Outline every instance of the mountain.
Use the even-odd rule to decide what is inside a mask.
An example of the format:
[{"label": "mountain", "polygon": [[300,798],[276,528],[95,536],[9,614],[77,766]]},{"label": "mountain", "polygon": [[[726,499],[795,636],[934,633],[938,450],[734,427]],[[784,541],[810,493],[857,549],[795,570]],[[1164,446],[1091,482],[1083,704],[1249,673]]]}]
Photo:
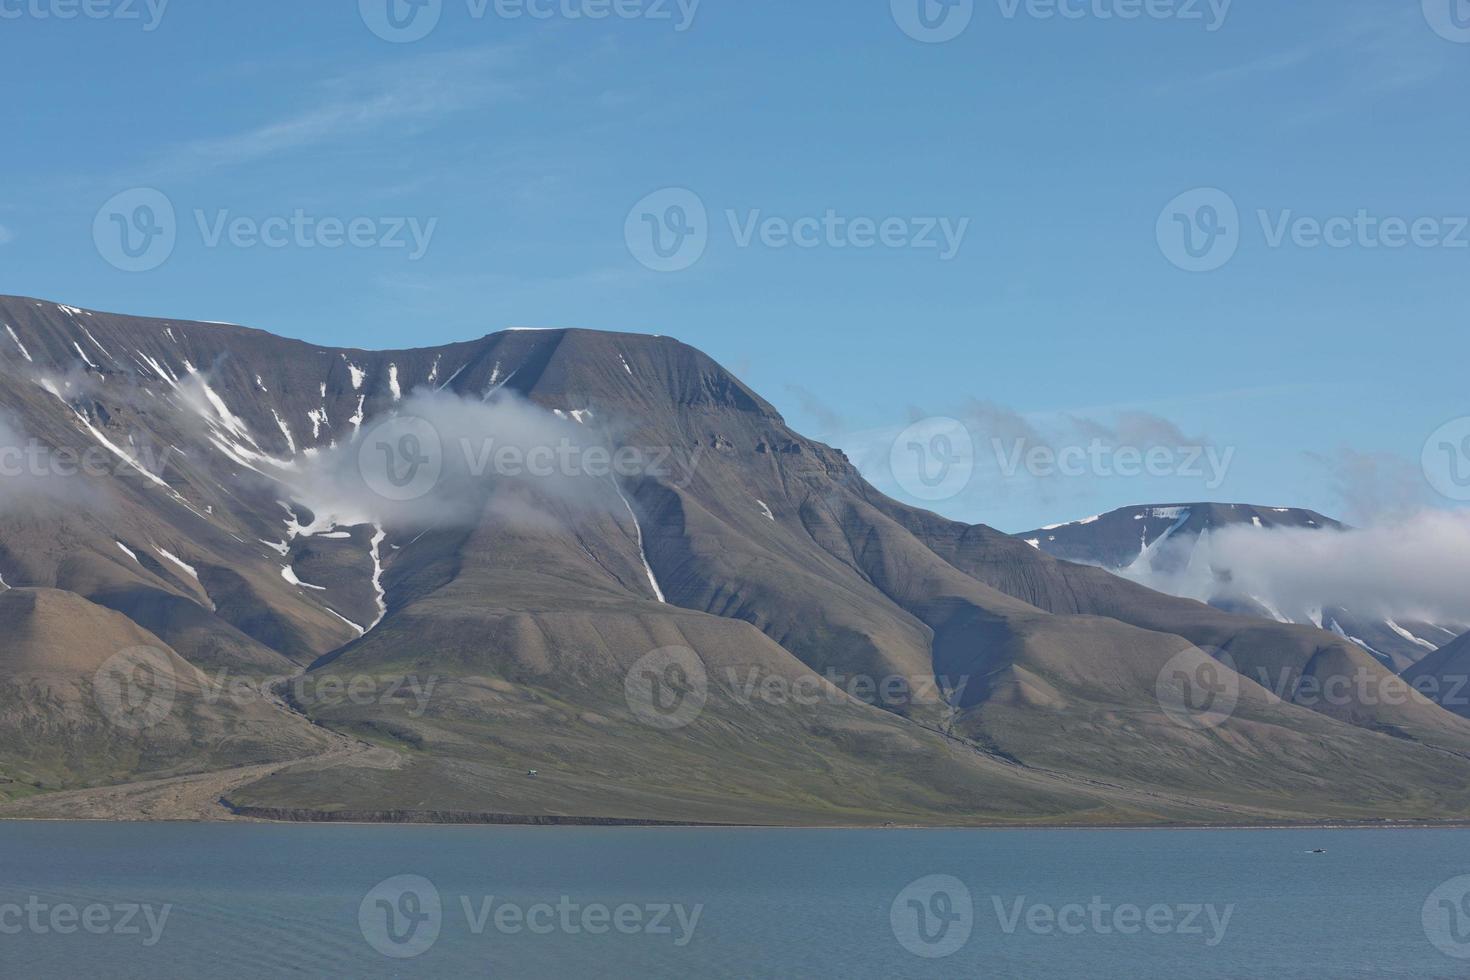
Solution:
[{"label": "mountain", "polygon": [[1419,691],[1425,694],[1447,709],[1465,717],[1470,717],[1470,631],[1425,657],[1403,672],[1403,679]]},{"label": "mountain", "polygon": [[0,662],[0,790],[10,795],[125,780],[142,776],[159,777],[268,762],[310,758],[325,751],[332,741],[301,718],[284,714],[262,701],[214,700],[207,677],[156,637],[122,615],[69,592],[28,588],[0,591],[0,635],[5,636]]},{"label": "mountain", "polygon": [[1398,621],[1337,606],[1301,609],[1259,595],[1243,594],[1231,580],[1230,569],[1214,567],[1208,546],[1211,535],[1227,529],[1344,531],[1348,526],[1318,513],[1303,509],[1215,503],[1131,506],[1076,522],[1037,529],[1016,536],[1039,550],[1067,561],[1099,566],[1161,589],[1204,599],[1225,610],[1259,618],[1326,629],[1364,648],[1391,669],[1401,672],[1470,628],[1466,624]]},{"label": "mountain", "polygon": [[1227,527],[1342,529],[1341,523],[1310,510],[1213,503],[1197,503],[1129,507],[1068,524],[1054,525],[1017,536],[1059,559],[1122,570],[1144,559],[1152,568],[1171,569],[1187,563],[1190,553],[1163,549],[1164,543],[1191,540]]},{"label": "mountain", "polygon": [[[24,793],[271,760],[220,792],[238,813],[304,819],[548,819],[819,824],[1180,823],[1453,818],[1470,806],[1470,722],[1423,697],[1379,698],[1398,678],[1360,647],[1329,631],[1259,620],[1151,591],[1099,568],[1064,562],[997,530],[947,520],[881,496],[838,451],[792,432],[775,408],[704,354],[670,338],[576,330],[508,331],[432,349],[371,352],[327,348],[232,325],[119,316],[30,299],[0,297],[0,436],[45,461],[8,480],[0,509],[0,578],[19,595],[54,595],[115,625],[78,678],[109,648],[158,648],[185,690],[220,676],[266,694],[230,708],[269,713],[283,742],[238,759],[221,759],[209,740],[246,722],[220,718],[185,763],[106,767],[107,732],[61,762],[51,783],[6,767]],[[0,657],[0,713],[53,710],[31,703],[11,657]],[[68,657],[66,637],[42,632],[25,655],[26,670]],[[332,764],[299,762],[297,737],[331,739]],[[162,721],[130,736],[180,747]],[[62,459],[91,458],[82,474],[62,473]],[[46,796],[31,796],[24,812],[45,814]]]}]

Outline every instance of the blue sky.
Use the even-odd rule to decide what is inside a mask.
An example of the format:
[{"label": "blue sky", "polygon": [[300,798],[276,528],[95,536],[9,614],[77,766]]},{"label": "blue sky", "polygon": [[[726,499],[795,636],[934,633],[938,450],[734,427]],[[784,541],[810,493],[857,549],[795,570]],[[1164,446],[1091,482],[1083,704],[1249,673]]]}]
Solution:
[{"label": "blue sky", "polygon": [[[590,19],[600,0],[536,0],[545,17],[506,17],[519,3],[442,0],[435,28],[420,40],[393,44],[368,28],[387,0],[230,4],[93,0],[99,18],[58,19],[68,0],[0,0],[0,75],[9,93],[0,177],[0,289],[98,309],[237,322],[330,345],[425,347],[517,325],[586,327],[670,334],[710,352],[777,404],[799,430],[847,448],[883,488],[956,517],[1017,531],[1144,501],[1212,499],[1307,506],[1359,519],[1406,502],[1453,503],[1432,493],[1419,461],[1427,438],[1464,414],[1470,292],[1469,170],[1470,3],[1463,0],[1152,1],[1157,17],[1102,16],[1145,7],[1141,0],[1065,0],[1072,17],[1048,16],[1047,0],[960,0],[966,28],[943,44],[912,38],[918,0],[805,3],[619,0],[624,16]],[[1192,475],[1001,473],[995,439],[1005,446],[1212,447],[1230,463],[1220,482]],[[175,243],[165,262],[138,273],[116,268],[93,234],[117,194],[130,221],[138,188],[156,188],[175,211]],[[936,498],[888,462],[900,430],[930,416],[962,421],[977,463]],[[698,261],[672,272],[649,269],[635,230],[670,218],[666,188],[684,188],[704,210]],[[210,230],[295,216],[359,223],[365,247],[322,248],[324,225],[276,249]],[[1335,248],[1318,243],[1303,220],[1356,219]],[[784,247],[780,218],[811,234],[830,212],[843,230]],[[1209,245],[1217,217],[1226,222],[1225,245],[1194,261],[1169,232]],[[920,444],[953,457],[953,431],[924,422]],[[1391,248],[1391,219],[1420,223],[1418,241]],[[891,242],[863,247],[862,224],[889,221]]]}]

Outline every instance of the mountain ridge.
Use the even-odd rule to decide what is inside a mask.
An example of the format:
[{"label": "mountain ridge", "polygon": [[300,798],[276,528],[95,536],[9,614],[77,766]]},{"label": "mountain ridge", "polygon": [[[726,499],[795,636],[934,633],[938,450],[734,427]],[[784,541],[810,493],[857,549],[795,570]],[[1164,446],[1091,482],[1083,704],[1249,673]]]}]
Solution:
[{"label": "mountain ridge", "polygon": [[1207,546],[1212,535],[1231,529],[1268,533],[1275,530],[1352,531],[1351,526],[1309,509],[1241,504],[1199,502],[1180,504],[1145,504],[1121,508],[1090,518],[1020,533],[1015,537],[1054,557],[1101,567],[1152,587],[1178,590],[1227,611],[1262,619],[1327,629],[1362,647],[1394,671],[1402,672],[1470,627],[1463,624],[1386,619],[1327,604],[1318,609],[1291,609],[1264,596],[1243,594],[1232,585],[1231,569],[1214,565]]},{"label": "mountain ridge", "polygon": [[[1310,683],[1361,671],[1373,685],[1393,676],[1341,636],[1265,623],[1148,591],[1101,570],[1056,562],[1025,543],[982,525],[959,524],[879,495],[839,451],[791,432],[774,407],[703,353],[669,338],[594,331],[506,331],[445,347],[371,353],[306,345],[314,353],[295,364],[279,352],[272,337],[0,298],[0,407],[50,446],[112,444],[114,458],[171,446],[164,468],[154,475],[120,461],[117,474],[50,484],[0,514],[0,576],[15,585],[61,589],[146,621],[191,665],[270,673],[272,654],[312,680],[436,678],[425,709],[325,695],[293,700],[291,717],[397,753],[399,766],[279,771],[231,793],[233,805],[279,811],[542,813],[550,816],[823,823],[1080,821],[1093,823],[1377,819],[1458,814],[1470,802],[1470,724],[1423,698],[1388,706],[1360,698],[1322,704],[1304,692]],[[680,478],[652,471],[571,480],[473,479],[460,471],[414,512],[361,497],[350,515],[298,494],[300,480],[357,449],[362,435],[409,404],[447,434],[496,431],[586,447],[663,447]],[[1179,724],[1162,701],[1158,686],[1181,656],[1192,670],[1213,669],[1201,648],[1230,654],[1240,710],[1211,728]],[[650,655],[683,657],[674,676],[705,676],[694,720],[666,730],[640,714],[630,687]],[[50,488],[94,495],[96,505],[60,508]]]}]

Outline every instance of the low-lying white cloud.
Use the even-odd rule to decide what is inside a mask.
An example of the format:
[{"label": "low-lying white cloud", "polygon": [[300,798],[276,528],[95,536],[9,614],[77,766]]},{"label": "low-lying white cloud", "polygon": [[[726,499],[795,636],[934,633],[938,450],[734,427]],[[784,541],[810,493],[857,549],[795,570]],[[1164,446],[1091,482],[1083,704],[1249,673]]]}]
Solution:
[{"label": "low-lying white cloud", "polygon": [[494,515],[527,514],[555,509],[616,511],[623,507],[617,484],[650,475],[677,483],[686,477],[693,461],[679,460],[657,448],[613,446],[614,434],[588,413],[561,416],[508,391],[487,402],[423,388],[406,396],[393,413],[366,421],[357,437],[332,449],[301,457],[282,477],[293,501],[311,510],[320,524],[325,517],[342,526],[372,523],[402,529],[477,525],[487,517],[486,504],[495,495]]},{"label": "low-lying white cloud", "polygon": [[[1233,600],[1265,601],[1292,619],[1302,621],[1326,608],[1342,608],[1364,616],[1409,621],[1470,623],[1470,512],[1425,510],[1406,517],[1386,519],[1367,527],[1340,530],[1232,527],[1201,536],[1198,540],[1166,545],[1155,567],[1184,566],[1168,573],[1134,567],[1121,573],[1159,591],[1206,601]],[[1187,559],[1181,549],[1193,549]]]}]

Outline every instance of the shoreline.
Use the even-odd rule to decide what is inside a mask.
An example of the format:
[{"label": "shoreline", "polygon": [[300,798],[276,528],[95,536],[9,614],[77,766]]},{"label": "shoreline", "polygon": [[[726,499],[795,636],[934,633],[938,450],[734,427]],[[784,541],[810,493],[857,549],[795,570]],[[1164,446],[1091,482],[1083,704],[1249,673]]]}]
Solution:
[{"label": "shoreline", "polygon": [[683,821],[634,818],[476,813],[405,813],[395,819],[369,819],[359,812],[330,813],[316,810],[309,816],[267,816],[274,808],[241,807],[228,809],[235,819],[225,820],[178,818],[127,819],[72,817],[0,816],[0,823],[152,824],[287,826],[313,827],[490,828],[494,827],[557,830],[597,828],[631,830],[876,831],[1016,832],[1021,831],[1078,832],[1294,831],[1298,832],[1360,830],[1393,831],[1428,830],[1470,830],[1470,820],[1373,822],[1349,821],[1257,823],[1248,824],[1202,823],[1069,824],[1065,823],[927,824],[799,824]]}]

